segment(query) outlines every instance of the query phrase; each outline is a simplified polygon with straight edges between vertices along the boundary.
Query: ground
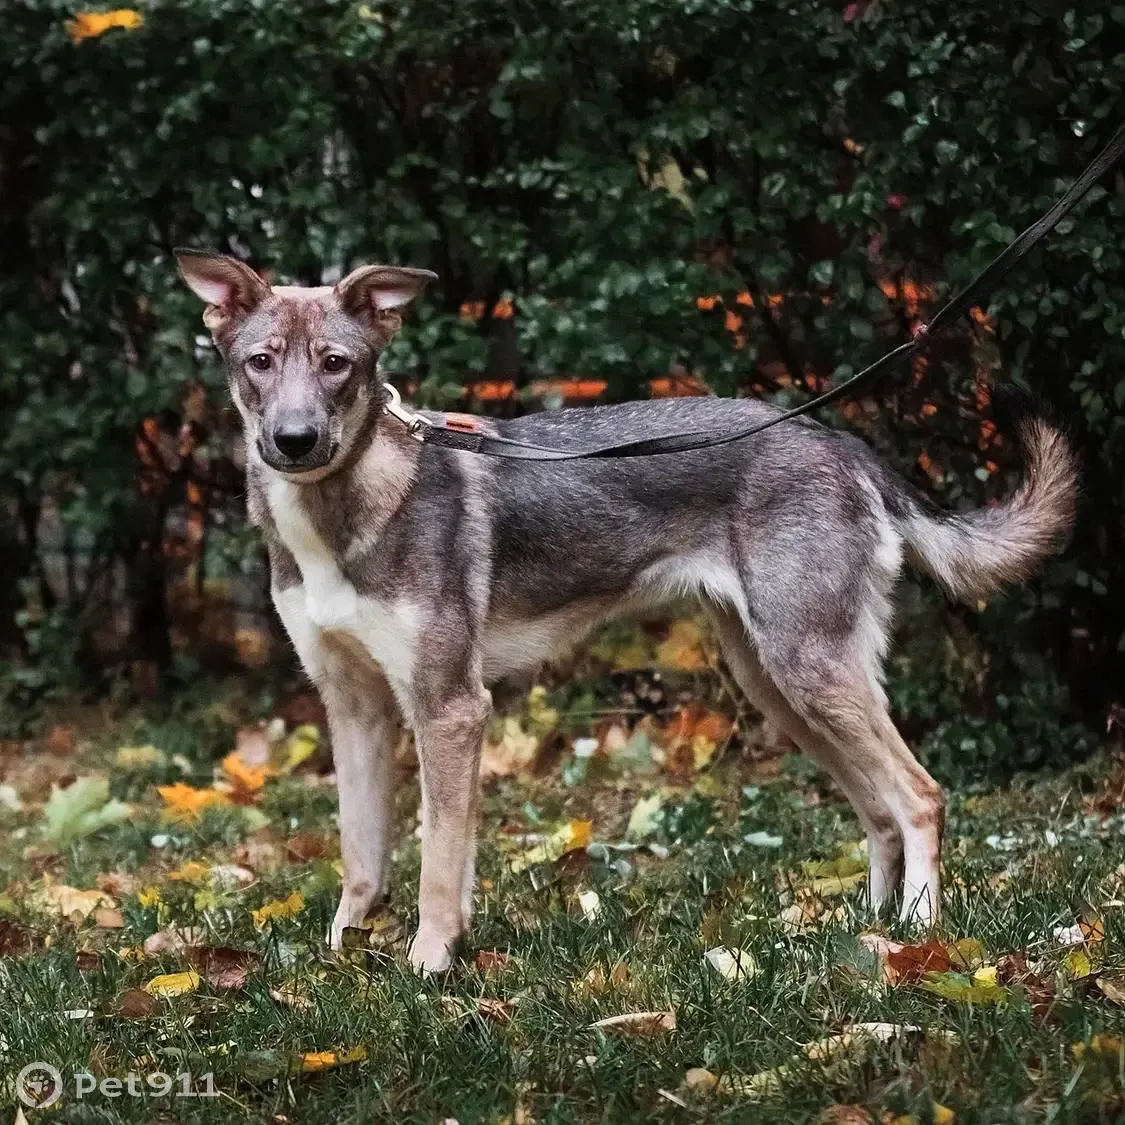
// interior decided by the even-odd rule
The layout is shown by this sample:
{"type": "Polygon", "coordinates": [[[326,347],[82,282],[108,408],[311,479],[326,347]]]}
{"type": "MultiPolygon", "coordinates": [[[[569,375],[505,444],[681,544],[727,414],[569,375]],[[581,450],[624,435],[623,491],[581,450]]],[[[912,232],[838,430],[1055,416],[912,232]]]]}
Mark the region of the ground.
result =
{"type": "MultiPolygon", "coordinates": [[[[335,956],[323,946],[339,883],[329,759],[310,697],[234,686],[198,687],[155,709],[58,712],[37,739],[4,745],[0,769],[0,1113],[48,1121],[489,1122],[945,1122],[1118,1121],[1125,1115],[1125,765],[1106,747],[1079,764],[952,792],[945,854],[946,910],[938,931],[920,935],[868,917],[861,906],[863,853],[854,816],[835,791],[742,710],[688,623],[620,645],[595,676],[573,669],[566,688],[517,695],[490,735],[475,928],[453,973],[419,981],[404,962],[417,879],[416,780],[406,770],[391,906],[335,956]],[[34,1061],[58,1068],[63,1095],[51,1110],[20,1107],[15,1075],[34,1061]]],[[[51,1093],[53,1078],[41,1069],[20,1087],[29,1100],[51,1093]]]]}

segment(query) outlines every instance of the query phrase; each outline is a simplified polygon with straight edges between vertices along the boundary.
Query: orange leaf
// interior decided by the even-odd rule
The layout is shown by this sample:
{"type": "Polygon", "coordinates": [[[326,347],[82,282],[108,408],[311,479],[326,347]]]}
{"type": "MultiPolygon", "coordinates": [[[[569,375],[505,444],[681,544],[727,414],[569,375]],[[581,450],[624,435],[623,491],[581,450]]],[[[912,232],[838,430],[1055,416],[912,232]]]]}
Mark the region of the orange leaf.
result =
{"type": "Polygon", "coordinates": [[[214,789],[202,789],[180,782],[170,785],[157,787],[157,791],[165,802],[166,807],[164,813],[166,819],[177,821],[195,821],[204,808],[230,804],[230,797],[214,789]]]}
{"type": "Polygon", "coordinates": [[[946,949],[937,941],[930,941],[918,946],[903,946],[901,950],[888,951],[887,956],[887,966],[891,971],[892,979],[900,983],[911,983],[922,979],[925,974],[931,972],[941,973],[949,971],[952,967],[950,956],[946,949]]]}
{"type": "Polygon", "coordinates": [[[74,19],[66,22],[65,27],[73,42],[77,44],[84,40],[99,37],[115,27],[127,30],[134,30],[143,26],[144,18],[141,13],[132,9],[118,9],[106,12],[81,12],[76,14],[74,19]]]}

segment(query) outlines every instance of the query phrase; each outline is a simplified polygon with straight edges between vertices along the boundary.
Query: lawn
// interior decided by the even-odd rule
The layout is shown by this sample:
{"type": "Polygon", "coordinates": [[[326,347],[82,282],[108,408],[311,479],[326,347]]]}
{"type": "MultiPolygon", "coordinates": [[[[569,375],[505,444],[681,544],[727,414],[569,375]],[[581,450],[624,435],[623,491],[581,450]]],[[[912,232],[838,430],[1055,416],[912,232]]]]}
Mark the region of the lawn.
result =
{"type": "Polygon", "coordinates": [[[1113,1121],[1125,1118],[1125,764],[1107,747],[1079,764],[952,791],[945,856],[946,912],[936,934],[910,934],[861,910],[863,853],[855,817],[827,782],[780,746],[740,707],[689,624],[602,648],[558,685],[516,696],[490,734],[475,928],[455,970],[442,979],[416,979],[403,958],[418,878],[417,778],[405,769],[391,905],[337,955],[323,945],[339,884],[330,762],[309,696],[245,682],[197,686],[149,710],[61,710],[33,742],[4,744],[0,770],[0,1114],[17,1114],[15,1074],[35,1060],[58,1067],[65,1093],[51,1109],[23,1109],[28,1121],[505,1122],[950,1122],[1113,1121]]]}

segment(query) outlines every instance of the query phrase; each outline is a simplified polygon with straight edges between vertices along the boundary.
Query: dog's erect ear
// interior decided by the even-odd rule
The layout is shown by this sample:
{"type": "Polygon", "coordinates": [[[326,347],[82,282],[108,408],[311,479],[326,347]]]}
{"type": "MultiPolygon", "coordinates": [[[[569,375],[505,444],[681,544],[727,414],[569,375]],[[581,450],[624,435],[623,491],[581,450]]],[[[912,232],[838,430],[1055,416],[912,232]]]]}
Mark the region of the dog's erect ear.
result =
{"type": "Polygon", "coordinates": [[[417,268],[371,265],[357,268],[340,281],[334,288],[342,309],[355,317],[369,311],[378,318],[385,313],[395,313],[409,304],[421,294],[429,282],[436,280],[437,275],[431,271],[417,268]]]}
{"type": "Polygon", "coordinates": [[[251,269],[239,260],[219,253],[182,248],[174,250],[181,275],[190,289],[208,305],[203,318],[206,326],[216,333],[249,313],[270,293],[270,286],[251,269]]]}

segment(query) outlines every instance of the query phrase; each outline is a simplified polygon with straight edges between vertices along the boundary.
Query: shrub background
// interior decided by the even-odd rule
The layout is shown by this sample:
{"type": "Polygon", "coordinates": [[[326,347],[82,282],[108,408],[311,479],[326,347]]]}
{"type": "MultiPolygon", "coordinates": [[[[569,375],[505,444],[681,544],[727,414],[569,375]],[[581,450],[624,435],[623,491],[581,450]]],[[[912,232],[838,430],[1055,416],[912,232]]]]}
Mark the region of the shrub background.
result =
{"type": "MultiPolygon", "coordinates": [[[[1116,129],[1125,70],[1125,3],[1090,12],[1043,0],[1016,5],[792,1],[562,0],[553,6],[434,0],[362,4],[324,0],[185,0],[143,8],[144,25],[74,42],[65,25],[74,9],[48,0],[9,0],[0,29],[0,630],[0,702],[12,715],[62,689],[101,687],[131,663],[136,684],[205,651],[196,634],[208,581],[259,565],[241,516],[238,456],[219,366],[200,343],[199,307],[178,282],[169,251],[180,243],[225,249],[276,275],[318,284],[367,259],[433,267],[441,276],[389,357],[427,403],[448,404],[484,374],[526,389],[537,377],[564,374],[606,380],[605,399],[645,395],[650,380],[683,366],[719,393],[758,392],[788,403],[876,358],[1046,207],[1116,129]],[[177,582],[198,596],[177,602],[177,582]]],[[[1086,509],[1072,548],[1036,583],[976,613],[909,591],[904,604],[906,643],[891,680],[900,714],[917,738],[956,728],[951,745],[979,746],[981,724],[1003,719],[1008,757],[1059,739],[1058,715],[1101,723],[1119,688],[1125,635],[1122,424],[1125,312],[1120,250],[1125,201],[1118,169],[961,334],[834,423],[854,425],[943,505],[980,504],[1011,486],[1011,444],[990,430],[978,381],[991,371],[1028,386],[1069,423],[1086,454],[1086,509]]]]}

